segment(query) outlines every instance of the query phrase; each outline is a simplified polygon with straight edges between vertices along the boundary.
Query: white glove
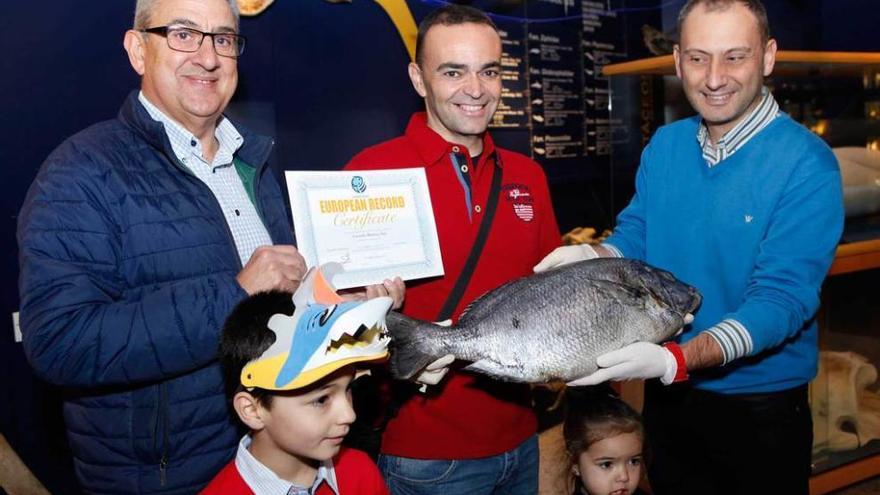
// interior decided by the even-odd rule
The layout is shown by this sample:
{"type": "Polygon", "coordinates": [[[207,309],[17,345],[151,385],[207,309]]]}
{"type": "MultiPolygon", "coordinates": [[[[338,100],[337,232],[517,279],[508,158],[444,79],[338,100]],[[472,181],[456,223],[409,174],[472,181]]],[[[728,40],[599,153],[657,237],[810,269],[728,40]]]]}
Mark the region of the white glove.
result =
{"type": "Polygon", "coordinates": [[[533,267],[534,272],[541,272],[575,262],[597,258],[600,255],[588,244],[576,244],[578,245],[562,246],[555,249],[541,260],[538,264],[533,267]]]}
{"type": "Polygon", "coordinates": [[[451,354],[447,354],[431,363],[427,365],[421,373],[415,377],[414,381],[422,385],[420,388],[420,392],[425,392],[428,385],[437,385],[449,371],[450,364],[455,360],[455,356],[451,354]]]}
{"type": "MultiPolygon", "coordinates": [[[[427,389],[427,385],[435,385],[439,383],[448,372],[450,364],[455,360],[455,356],[451,354],[447,354],[427,365],[421,373],[414,378],[415,382],[421,384],[420,391],[424,393],[427,389]]],[[[444,327],[449,327],[452,323],[451,319],[433,323],[436,325],[444,327]]]]}
{"type": "Polygon", "coordinates": [[[677,363],[673,354],[663,346],[647,342],[636,342],[617,350],[606,353],[598,357],[596,361],[600,369],[591,374],[568,383],[571,386],[595,385],[609,380],[616,381],[657,378],[661,378],[662,383],[667,385],[673,382],[677,371],[677,363]]]}

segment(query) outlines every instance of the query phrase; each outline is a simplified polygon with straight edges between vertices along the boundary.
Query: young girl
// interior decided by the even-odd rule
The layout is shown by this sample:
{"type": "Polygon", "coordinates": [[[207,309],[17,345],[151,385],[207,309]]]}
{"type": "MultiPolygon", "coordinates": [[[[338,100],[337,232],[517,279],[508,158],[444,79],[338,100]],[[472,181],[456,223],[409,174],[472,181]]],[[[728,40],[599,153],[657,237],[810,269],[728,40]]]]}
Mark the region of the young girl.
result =
{"type": "Polygon", "coordinates": [[[609,386],[572,388],[568,391],[567,411],[563,431],[566,448],[571,462],[571,471],[574,478],[574,495],[629,495],[643,493],[637,488],[643,474],[643,452],[644,432],[641,416],[616,395],[609,386]]]}

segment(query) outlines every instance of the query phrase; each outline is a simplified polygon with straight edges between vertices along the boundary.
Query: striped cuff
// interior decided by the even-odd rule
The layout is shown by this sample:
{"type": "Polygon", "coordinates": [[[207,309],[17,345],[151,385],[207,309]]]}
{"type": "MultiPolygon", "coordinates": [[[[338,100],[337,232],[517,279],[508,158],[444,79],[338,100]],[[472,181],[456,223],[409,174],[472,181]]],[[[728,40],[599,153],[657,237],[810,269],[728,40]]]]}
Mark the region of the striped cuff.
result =
{"type": "Polygon", "coordinates": [[[742,357],[750,354],[753,349],[753,342],[750,334],[746,328],[738,321],[731,319],[727,319],[706,330],[722,349],[724,359],[722,365],[726,365],[730,362],[742,357]]]}
{"type": "Polygon", "coordinates": [[[610,244],[605,243],[601,243],[600,245],[610,252],[613,256],[614,257],[619,258],[623,258],[623,255],[619,249],[618,249],[614,246],[610,244]]]}

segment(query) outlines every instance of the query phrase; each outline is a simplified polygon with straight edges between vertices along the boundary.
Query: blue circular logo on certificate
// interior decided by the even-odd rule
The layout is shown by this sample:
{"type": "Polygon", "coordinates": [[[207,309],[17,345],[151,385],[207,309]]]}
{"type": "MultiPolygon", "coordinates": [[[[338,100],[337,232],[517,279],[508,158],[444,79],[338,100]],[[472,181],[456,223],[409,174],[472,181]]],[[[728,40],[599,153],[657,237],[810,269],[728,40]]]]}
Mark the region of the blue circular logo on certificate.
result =
{"type": "Polygon", "coordinates": [[[364,180],[361,176],[354,176],[351,180],[351,186],[355,193],[363,193],[366,189],[366,184],[364,180]]]}

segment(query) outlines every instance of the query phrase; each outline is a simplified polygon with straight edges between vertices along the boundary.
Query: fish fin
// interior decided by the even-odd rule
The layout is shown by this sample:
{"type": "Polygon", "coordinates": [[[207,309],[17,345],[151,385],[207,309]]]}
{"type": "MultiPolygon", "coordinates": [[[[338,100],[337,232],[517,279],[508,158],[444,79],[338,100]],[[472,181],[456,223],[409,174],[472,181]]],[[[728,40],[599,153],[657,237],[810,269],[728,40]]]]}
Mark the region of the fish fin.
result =
{"type": "Polygon", "coordinates": [[[553,271],[546,271],[511,280],[491,290],[484,293],[467,305],[458,318],[458,325],[463,326],[469,326],[469,319],[479,320],[487,316],[496,313],[495,308],[506,301],[504,294],[507,287],[512,285],[521,284],[524,279],[531,279],[533,283],[539,283],[538,281],[545,278],[565,276],[553,271]]]}
{"type": "Polygon", "coordinates": [[[425,334],[431,331],[420,327],[431,324],[410,318],[395,311],[390,311],[386,317],[386,323],[391,339],[389,346],[391,353],[389,361],[389,366],[392,377],[399,380],[410,380],[429,364],[446,353],[425,352],[424,348],[426,339],[425,334]]]}
{"type": "Polygon", "coordinates": [[[466,317],[473,306],[475,302],[479,301],[483,296],[480,296],[480,297],[476,299],[466,306],[462,311],[459,316],[459,320],[462,317],[466,317]]]}
{"type": "MultiPolygon", "coordinates": [[[[503,301],[503,299],[498,297],[506,286],[519,282],[523,277],[509,281],[491,290],[484,293],[469,303],[460,314],[458,320],[461,325],[462,320],[466,321],[469,317],[469,313],[472,313],[474,308],[482,305],[481,314],[491,314],[495,305],[503,301]]],[[[532,277],[539,277],[543,274],[536,274],[532,277]]]]}
{"type": "Polygon", "coordinates": [[[476,299],[472,301],[463,309],[459,316],[459,320],[462,318],[467,318],[469,312],[470,312],[477,302],[481,301],[489,293],[487,292],[480,296],[476,299]]]}

